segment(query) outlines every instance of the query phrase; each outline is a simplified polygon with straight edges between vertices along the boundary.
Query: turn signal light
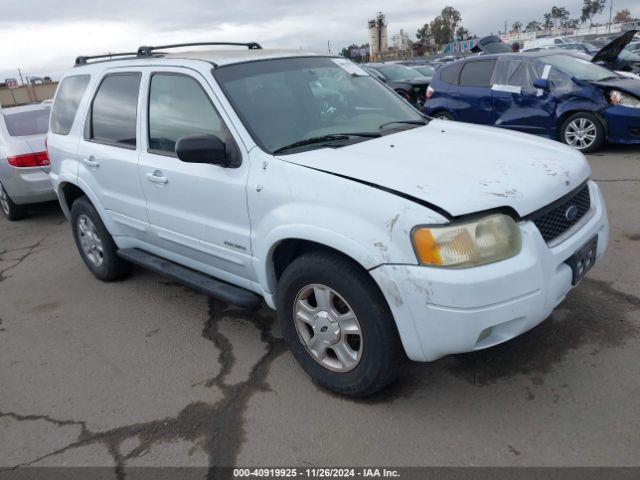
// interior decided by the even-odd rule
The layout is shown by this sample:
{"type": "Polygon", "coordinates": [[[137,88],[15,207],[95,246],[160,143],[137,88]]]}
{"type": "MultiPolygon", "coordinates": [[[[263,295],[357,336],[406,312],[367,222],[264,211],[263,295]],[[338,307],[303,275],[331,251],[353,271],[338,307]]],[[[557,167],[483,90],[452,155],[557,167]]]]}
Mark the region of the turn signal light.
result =
{"type": "Polygon", "coordinates": [[[50,165],[48,154],[45,150],[44,152],[39,152],[28,154],[7,157],[8,162],[11,166],[20,168],[37,167],[47,166],[50,165]]]}

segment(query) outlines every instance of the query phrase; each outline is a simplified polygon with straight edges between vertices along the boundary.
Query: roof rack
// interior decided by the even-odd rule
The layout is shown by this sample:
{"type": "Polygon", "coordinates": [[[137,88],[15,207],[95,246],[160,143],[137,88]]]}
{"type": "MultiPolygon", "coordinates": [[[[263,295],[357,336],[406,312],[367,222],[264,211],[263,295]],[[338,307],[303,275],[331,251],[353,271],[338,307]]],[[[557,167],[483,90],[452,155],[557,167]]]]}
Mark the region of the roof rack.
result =
{"type": "Polygon", "coordinates": [[[244,46],[251,50],[254,49],[262,49],[261,45],[256,42],[241,43],[237,42],[199,42],[195,43],[188,43],[159,46],[142,46],[138,48],[137,55],[140,56],[151,56],[154,50],[163,50],[173,48],[196,46],[244,46]]]}
{"type": "Polygon", "coordinates": [[[118,57],[129,56],[133,57],[137,56],[137,52],[129,52],[125,53],[111,53],[98,55],[88,56],[78,56],[75,61],[75,66],[86,65],[89,60],[102,59],[106,58],[111,59],[111,57],[118,57]]]}

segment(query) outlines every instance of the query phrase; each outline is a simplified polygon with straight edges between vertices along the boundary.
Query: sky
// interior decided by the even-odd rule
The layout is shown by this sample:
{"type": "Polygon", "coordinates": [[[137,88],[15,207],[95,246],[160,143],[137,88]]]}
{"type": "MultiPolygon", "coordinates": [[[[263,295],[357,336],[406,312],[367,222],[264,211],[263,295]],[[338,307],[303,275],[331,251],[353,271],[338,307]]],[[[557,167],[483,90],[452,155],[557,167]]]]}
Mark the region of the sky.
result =
{"type": "MultiPolygon", "coordinates": [[[[331,52],[339,52],[345,45],[367,43],[366,21],[380,11],[387,15],[390,36],[404,29],[413,39],[418,28],[438,15],[444,6],[451,5],[461,12],[463,25],[473,34],[483,35],[503,30],[505,20],[509,26],[517,19],[526,25],[530,20],[542,20],[543,13],[549,11],[553,5],[563,6],[570,11],[572,18],[580,16],[582,0],[544,0],[515,2],[504,0],[453,0],[446,2],[426,0],[326,0],[314,2],[295,0],[145,0],[3,0],[0,5],[0,79],[18,77],[18,67],[24,75],[49,75],[56,79],[72,65],[76,56],[119,51],[135,51],[138,46],[201,41],[258,41],[265,48],[288,48],[327,51],[329,41],[331,52]]],[[[614,2],[614,12],[627,7],[635,17],[640,17],[640,2],[636,0],[609,0],[614,2]]],[[[608,2],[604,14],[594,20],[602,22],[608,20],[608,2]]]]}

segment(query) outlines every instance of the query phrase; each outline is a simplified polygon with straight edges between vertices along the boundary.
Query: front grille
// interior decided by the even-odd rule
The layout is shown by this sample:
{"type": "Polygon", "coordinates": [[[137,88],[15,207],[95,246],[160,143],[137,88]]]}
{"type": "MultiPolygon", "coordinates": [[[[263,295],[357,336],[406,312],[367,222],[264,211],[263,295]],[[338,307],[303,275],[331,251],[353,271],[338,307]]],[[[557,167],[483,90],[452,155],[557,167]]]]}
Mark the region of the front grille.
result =
{"type": "Polygon", "coordinates": [[[528,216],[528,219],[532,220],[539,230],[547,244],[561,235],[581,220],[591,207],[590,198],[589,186],[585,183],[569,194],[546,207],[528,216]],[[573,205],[577,211],[575,217],[567,214],[573,205]]]}

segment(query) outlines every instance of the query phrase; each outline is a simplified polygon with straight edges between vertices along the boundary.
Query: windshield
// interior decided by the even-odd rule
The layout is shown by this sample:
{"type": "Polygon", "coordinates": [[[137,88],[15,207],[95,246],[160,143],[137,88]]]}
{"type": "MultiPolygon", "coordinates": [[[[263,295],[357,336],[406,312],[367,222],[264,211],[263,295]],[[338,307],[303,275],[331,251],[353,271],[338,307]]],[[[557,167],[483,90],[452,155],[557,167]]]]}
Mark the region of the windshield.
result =
{"type": "Polygon", "coordinates": [[[10,136],[26,136],[43,134],[47,133],[49,120],[50,108],[31,110],[14,113],[5,113],[4,117],[7,129],[10,136]]]}
{"type": "Polygon", "coordinates": [[[375,69],[384,75],[388,80],[395,81],[403,81],[410,80],[421,77],[422,75],[410,68],[403,65],[386,65],[382,66],[376,66],[375,69]]]}
{"type": "Polygon", "coordinates": [[[579,80],[590,81],[598,81],[618,76],[613,72],[603,67],[594,64],[587,60],[566,55],[550,55],[542,58],[542,61],[557,68],[561,71],[579,80]]]}
{"type": "MultiPolygon", "coordinates": [[[[379,81],[345,59],[321,57],[304,57],[250,62],[215,68],[213,74],[256,142],[269,153],[298,141],[320,136],[349,133],[382,133],[380,126],[388,122],[405,121],[419,121],[425,119],[405,101],[379,81]]],[[[394,124],[384,129],[411,128],[410,124],[394,124]]],[[[359,137],[356,141],[366,141],[371,137],[359,137]]]]}
{"type": "Polygon", "coordinates": [[[433,67],[429,66],[414,66],[416,67],[412,67],[412,68],[420,73],[425,76],[429,77],[433,77],[435,73],[435,69],[433,67]]]}

